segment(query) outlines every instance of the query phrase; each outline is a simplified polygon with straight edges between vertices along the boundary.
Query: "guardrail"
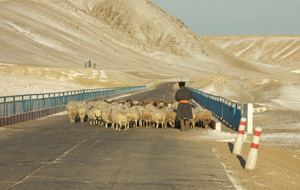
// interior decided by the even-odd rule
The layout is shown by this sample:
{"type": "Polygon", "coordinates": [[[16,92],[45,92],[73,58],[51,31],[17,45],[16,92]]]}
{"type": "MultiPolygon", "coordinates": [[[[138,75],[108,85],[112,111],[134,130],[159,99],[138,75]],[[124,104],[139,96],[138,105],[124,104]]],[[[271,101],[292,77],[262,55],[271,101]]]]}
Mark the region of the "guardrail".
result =
{"type": "Polygon", "coordinates": [[[243,107],[242,105],[224,98],[217,96],[212,95],[192,88],[186,87],[191,91],[193,95],[193,99],[196,101],[205,108],[211,111],[215,117],[216,117],[221,121],[230,127],[235,128],[233,129],[238,130],[240,121],[242,114],[243,107]]]}
{"type": "Polygon", "coordinates": [[[146,86],[138,86],[134,87],[112,88],[87,89],[74,91],[59,92],[53,93],[35,94],[31,94],[11,96],[4,96],[0,97],[0,126],[8,125],[17,123],[29,120],[34,119],[47,115],[53,114],[64,110],[64,106],[71,100],[79,101],[91,99],[99,97],[112,95],[141,90],[146,89],[146,86]]]}

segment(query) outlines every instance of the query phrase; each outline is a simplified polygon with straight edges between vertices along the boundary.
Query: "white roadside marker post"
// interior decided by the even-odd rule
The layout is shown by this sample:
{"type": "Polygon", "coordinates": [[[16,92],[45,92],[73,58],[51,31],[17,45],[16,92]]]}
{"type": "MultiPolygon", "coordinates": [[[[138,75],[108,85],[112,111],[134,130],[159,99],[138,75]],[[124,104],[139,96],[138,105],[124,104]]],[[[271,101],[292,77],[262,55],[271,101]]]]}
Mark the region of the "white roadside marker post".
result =
{"type": "Polygon", "coordinates": [[[258,151],[259,141],[262,130],[260,127],[256,127],[255,130],[252,145],[251,143],[251,148],[248,154],[247,160],[246,162],[245,169],[252,170],[255,168],[258,155],[258,151]]]}
{"type": "Polygon", "coordinates": [[[246,124],[246,118],[242,117],[240,121],[237,137],[236,137],[234,146],[233,151],[232,153],[238,155],[242,154],[241,153],[243,142],[244,136],[244,132],[246,124]]]}

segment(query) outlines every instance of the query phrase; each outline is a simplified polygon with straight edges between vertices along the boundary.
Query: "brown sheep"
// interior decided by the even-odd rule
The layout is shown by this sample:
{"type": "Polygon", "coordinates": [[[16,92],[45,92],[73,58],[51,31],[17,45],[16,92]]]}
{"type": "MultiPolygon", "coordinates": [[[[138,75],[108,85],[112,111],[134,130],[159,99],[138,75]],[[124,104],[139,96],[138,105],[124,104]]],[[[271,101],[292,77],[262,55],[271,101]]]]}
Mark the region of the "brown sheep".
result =
{"type": "Polygon", "coordinates": [[[211,111],[207,110],[202,110],[200,113],[200,120],[204,125],[205,129],[209,128],[208,127],[208,125],[212,120],[212,115],[211,111]]]}
{"type": "Polygon", "coordinates": [[[168,113],[166,115],[166,124],[169,123],[169,124],[173,129],[175,126],[176,119],[177,117],[177,113],[173,110],[168,110],[168,113]]]}

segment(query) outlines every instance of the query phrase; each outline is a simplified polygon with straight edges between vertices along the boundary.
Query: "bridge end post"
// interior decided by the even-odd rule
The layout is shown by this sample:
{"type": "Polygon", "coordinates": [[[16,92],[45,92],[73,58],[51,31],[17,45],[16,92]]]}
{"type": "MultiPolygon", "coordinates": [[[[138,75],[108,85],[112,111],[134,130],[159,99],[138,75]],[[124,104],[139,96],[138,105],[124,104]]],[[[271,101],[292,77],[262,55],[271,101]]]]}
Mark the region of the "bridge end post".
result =
{"type": "Polygon", "coordinates": [[[246,126],[245,128],[245,132],[249,134],[253,134],[253,104],[251,103],[246,103],[248,104],[243,104],[242,113],[242,117],[245,117],[247,120],[246,126]]]}

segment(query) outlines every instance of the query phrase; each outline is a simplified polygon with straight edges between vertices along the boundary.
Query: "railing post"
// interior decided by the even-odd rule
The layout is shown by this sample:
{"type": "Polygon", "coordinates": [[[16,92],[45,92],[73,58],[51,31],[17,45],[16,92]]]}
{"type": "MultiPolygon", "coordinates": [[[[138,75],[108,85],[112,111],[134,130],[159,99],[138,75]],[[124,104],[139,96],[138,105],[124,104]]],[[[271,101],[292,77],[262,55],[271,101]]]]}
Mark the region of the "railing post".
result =
{"type": "Polygon", "coordinates": [[[24,96],[22,94],[22,105],[23,107],[22,112],[23,114],[26,110],[26,107],[24,99],[24,96]]]}
{"type": "Polygon", "coordinates": [[[42,107],[44,110],[45,106],[45,98],[43,93],[43,97],[41,98],[43,98],[43,102],[41,103],[43,103],[42,107]]]}
{"type": "Polygon", "coordinates": [[[41,109],[39,107],[39,95],[37,93],[37,110],[41,109]]]}
{"type": "Polygon", "coordinates": [[[48,96],[49,102],[48,107],[51,107],[51,97],[49,92],[48,96]]]}
{"type": "Polygon", "coordinates": [[[4,97],[4,116],[5,118],[7,114],[6,113],[6,97],[4,97]]]}

